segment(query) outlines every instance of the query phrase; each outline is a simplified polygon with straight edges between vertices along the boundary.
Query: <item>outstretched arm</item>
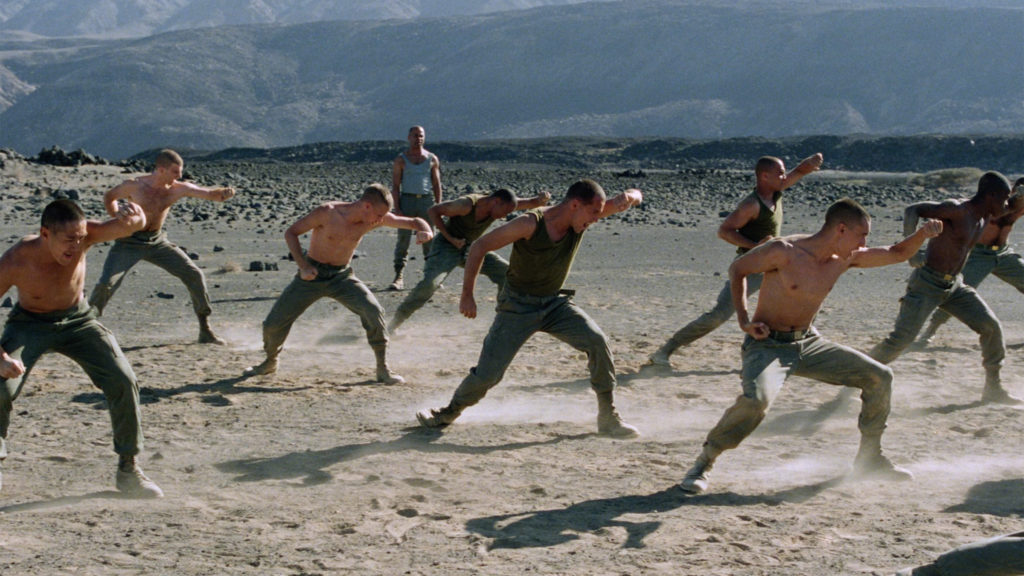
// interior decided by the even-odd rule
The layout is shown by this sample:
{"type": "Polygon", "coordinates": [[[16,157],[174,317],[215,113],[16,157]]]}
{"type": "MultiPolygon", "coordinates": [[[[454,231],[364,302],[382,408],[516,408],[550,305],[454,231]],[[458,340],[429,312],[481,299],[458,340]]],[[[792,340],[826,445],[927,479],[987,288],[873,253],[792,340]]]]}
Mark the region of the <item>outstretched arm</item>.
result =
{"type": "Polygon", "coordinates": [[[926,219],[916,231],[898,243],[887,247],[869,248],[863,248],[854,252],[851,256],[850,266],[864,268],[877,267],[906,261],[918,251],[927,239],[937,236],[942,232],[943,224],[941,220],[931,219],[926,219]]]}
{"type": "Polygon", "coordinates": [[[423,244],[430,241],[433,237],[433,231],[427,222],[419,217],[411,217],[399,216],[389,212],[384,217],[381,224],[389,227],[414,230],[416,233],[416,240],[417,244],[423,244]]]}
{"type": "Polygon", "coordinates": [[[602,218],[625,211],[632,207],[641,203],[643,199],[641,191],[637,189],[629,189],[624,192],[606,201],[604,208],[600,216],[602,218]]]}
{"type": "Polygon", "coordinates": [[[91,220],[87,222],[87,241],[89,245],[105,242],[130,235],[135,232],[144,228],[146,224],[146,217],[141,207],[131,201],[121,201],[117,209],[114,218],[101,222],[91,220]]]}
{"type": "Polygon", "coordinates": [[[517,200],[516,210],[527,210],[547,205],[551,198],[551,192],[543,191],[534,197],[523,199],[521,198],[517,200]]]}
{"type": "Polygon", "coordinates": [[[786,189],[798,183],[804,176],[820,169],[823,162],[823,155],[819,152],[805,159],[787,174],[782,189],[786,189]]]}
{"type": "Polygon", "coordinates": [[[230,187],[208,188],[199,186],[189,182],[176,182],[175,187],[180,194],[184,196],[219,202],[225,201],[235,196],[235,189],[230,187]]]}
{"type": "Polygon", "coordinates": [[[463,288],[460,303],[460,312],[468,318],[475,318],[477,311],[474,294],[475,285],[485,255],[524,238],[528,238],[535,232],[538,220],[534,214],[523,214],[510,222],[492,230],[478,239],[471,245],[464,269],[463,288]]]}

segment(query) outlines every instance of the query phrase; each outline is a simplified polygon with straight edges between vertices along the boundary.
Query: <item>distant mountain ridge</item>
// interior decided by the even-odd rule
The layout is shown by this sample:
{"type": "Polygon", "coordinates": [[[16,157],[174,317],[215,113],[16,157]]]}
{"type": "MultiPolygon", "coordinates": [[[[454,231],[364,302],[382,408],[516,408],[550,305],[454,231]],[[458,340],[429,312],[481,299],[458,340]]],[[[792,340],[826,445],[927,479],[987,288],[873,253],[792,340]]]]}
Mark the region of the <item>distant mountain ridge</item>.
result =
{"type": "Polygon", "coordinates": [[[596,0],[2,0],[0,4],[0,31],[14,31],[46,37],[93,37],[122,38],[147,36],[171,31],[230,25],[263,24],[293,24],[332,20],[378,20],[471,15],[555,5],[572,4],[596,0]]]}
{"type": "Polygon", "coordinates": [[[727,6],[679,0],[639,0],[542,8],[469,17],[226,27],[176,32],[136,40],[47,43],[47,50],[34,49],[37,44],[10,40],[0,46],[0,144],[30,154],[55,143],[116,158],[161,145],[211,150],[233,147],[268,148],[323,141],[390,140],[402,137],[410,124],[425,124],[429,141],[567,136],[724,138],[751,135],[778,137],[806,134],[1024,133],[1024,43],[995,40],[1017,38],[1024,22],[1024,7],[963,9],[946,7],[847,7],[809,2],[792,11],[769,0],[727,6]]]}

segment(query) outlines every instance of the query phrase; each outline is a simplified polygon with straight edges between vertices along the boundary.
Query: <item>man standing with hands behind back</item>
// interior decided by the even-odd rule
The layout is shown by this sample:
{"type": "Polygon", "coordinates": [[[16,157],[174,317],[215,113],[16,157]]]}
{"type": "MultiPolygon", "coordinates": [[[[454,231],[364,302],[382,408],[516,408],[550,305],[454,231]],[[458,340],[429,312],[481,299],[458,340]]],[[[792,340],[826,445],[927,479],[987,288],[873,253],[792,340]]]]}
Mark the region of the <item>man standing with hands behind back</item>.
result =
{"type": "MultiPolygon", "coordinates": [[[[442,192],[440,177],[440,163],[438,157],[424,148],[425,132],[423,126],[412,126],[408,133],[409,148],[395,159],[393,165],[392,193],[395,214],[399,216],[418,217],[430,222],[428,211],[433,205],[441,202],[442,192]]],[[[411,230],[399,229],[394,255],[395,278],[387,289],[394,291],[402,290],[404,286],[404,271],[408,258],[408,253],[411,237],[411,230]]],[[[422,244],[424,258],[429,253],[431,242],[422,244]]]]}

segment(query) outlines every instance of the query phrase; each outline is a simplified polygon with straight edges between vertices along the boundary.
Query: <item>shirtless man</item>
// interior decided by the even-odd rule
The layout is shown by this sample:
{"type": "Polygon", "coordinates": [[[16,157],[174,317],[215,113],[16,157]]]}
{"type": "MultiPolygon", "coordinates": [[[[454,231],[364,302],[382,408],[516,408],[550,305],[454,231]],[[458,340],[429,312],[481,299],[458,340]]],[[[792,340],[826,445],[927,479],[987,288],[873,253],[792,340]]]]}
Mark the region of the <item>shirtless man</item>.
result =
{"type": "MultiPolygon", "coordinates": [[[[439,158],[424,148],[425,130],[420,126],[412,126],[408,133],[409,148],[394,159],[392,173],[392,196],[396,215],[428,219],[428,209],[433,205],[441,202],[442,193],[439,158]]],[[[411,231],[400,228],[394,254],[394,263],[395,277],[388,289],[394,291],[401,290],[404,286],[404,269],[407,262],[411,231]]],[[[428,255],[430,247],[429,242],[422,245],[424,258],[428,255]]]]}
{"type": "Polygon", "coordinates": [[[1020,404],[1024,402],[1012,396],[1003,388],[999,373],[1006,353],[1001,326],[996,317],[974,289],[965,285],[961,273],[969,254],[982,235],[988,222],[1005,214],[1011,189],[1009,181],[998,172],[987,172],[980,178],[977,193],[966,201],[923,202],[909,206],[904,212],[904,231],[913,230],[920,218],[938,219],[944,223],[943,233],[928,243],[923,266],[914,270],[908,281],[906,293],[900,302],[900,310],[893,331],[868,354],[886,365],[899,356],[914,340],[927,318],[937,307],[951,314],[979,334],[986,377],[981,401],[1008,404],[1020,404]]]}
{"type": "Polygon", "coordinates": [[[564,200],[554,207],[531,210],[473,242],[466,262],[460,310],[467,318],[475,318],[477,313],[474,288],[485,255],[510,244],[513,248],[504,288],[498,298],[497,314],[483,345],[477,364],[463,380],[446,407],[419,411],[416,416],[422,426],[435,428],[449,425],[468,407],[480,401],[492,387],[498,384],[518,351],[530,336],[537,332],[545,332],[587,354],[591,385],[598,396],[598,434],[619,438],[630,438],[639,435],[636,428],[622,421],[613,404],[613,392],[616,382],[613,361],[606,337],[593,320],[571,300],[572,292],[562,290],[584,232],[591,224],[604,217],[621,212],[641,202],[643,197],[639,190],[631,189],[607,201],[604,190],[593,180],[580,180],[570,187],[564,200]]]}
{"type": "Polygon", "coordinates": [[[938,235],[942,229],[941,222],[929,220],[918,230],[898,244],[881,248],[865,248],[866,239],[870,230],[870,217],[863,207],[849,199],[841,199],[828,208],[823,227],[813,235],[790,236],[771,240],[734,261],[729,270],[732,294],[739,325],[747,335],[742,346],[742,393],[707,436],[702,452],[681,483],[682,491],[699,493],[707,489],[709,471],[722,451],[737,447],[759,425],[789,375],[799,375],[831,384],[860,388],[863,403],[859,420],[861,441],[854,465],[854,474],[897,480],[911,478],[910,473],[893,465],[882,453],[880,440],[890,410],[891,369],[855,350],[821,338],[812,322],[838,278],[848,269],[884,266],[909,259],[926,239],[938,235]],[[763,284],[753,319],[748,316],[746,283],[748,276],[763,273],[763,284]]]}
{"type": "Polygon", "coordinates": [[[113,429],[114,450],[120,456],[115,480],[118,490],[132,497],[163,497],[161,489],[146,476],[136,462],[143,440],[140,423],[139,395],[136,377],[112,333],[100,324],[83,294],[86,271],[86,253],[92,245],[123,237],[144,228],[146,221],[143,209],[131,202],[122,202],[113,219],[102,222],[87,220],[79,207],[70,200],[56,200],[44,209],[39,233],[23,238],[0,257],[0,297],[13,286],[18,289],[18,300],[7,320],[0,343],[0,464],[7,456],[6,441],[14,402],[20,394],[28,374],[43,353],[54,351],[69,357],[82,367],[94,385],[101,389],[107,401],[113,429]]]}
{"type": "MultiPolygon", "coordinates": [[[[816,153],[803,161],[788,174],[781,159],[769,156],[760,157],[755,167],[756,189],[742,200],[734,211],[727,216],[718,229],[719,238],[737,247],[737,258],[762,242],[780,235],[783,218],[782,192],[797,183],[806,175],[819,169],[823,161],[822,153],[816,153]]],[[[688,345],[713,331],[727,321],[735,312],[732,301],[730,285],[728,281],[720,292],[713,309],[703,314],[679,330],[649,358],[649,363],[657,366],[670,367],[670,356],[680,347],[688,345]]],[[[754,293],[760,288],[762,279],[760,275],[748,277],[748,295],[754,293]]]]}
{"type": "MultiPolygon", "coordinates": [[[[988,221],[980,237],[972,250],[962,271],[963,283],[976,289],[989,274],[993,274],[1019,291],[1024,294],[1024,257],[1014,252],[1008,244],[1008,238],[1016,221],[1024,215],[1024,178],[1019,178],[1013,188],[1019,192],[1010,198],[1008,213],[988,221]]],[[[928,326],[916,344],[920,347],[926,347],[941,325],[948,321],[951,315],[942,309],[937,309],[934,313],[928,326]]]]}
{"type": "Polygon", "coordinates": [[[182,281],[188,289],[194,311],[198,318],[200,328],[198,341],[202,343],[225,344],[210,328],[209,319],[211,312],[210,299],[202,272],[180,248],[169,242],[162,227],[171,207],[184,196],[222,202],[235,195],[233,188],[204,188],[191,183],[178,181],[183,174],[183,160],[174,150],[162,150],[156,158],[154,171],[148,175],[126,181],[104,194],[105,209],[112,216],[118,213],[119,203],[128,200],[140,205],[146,216],[146,227],[127,238],[118,239],[110,250],[105,262],[100,279],[94,288],[89,301],[100,315],[130,269],[142,259],[165,270],[182,281]]]}
{"type": "Polygon", "coordinates": [[[423,219],[398,216],[390,212],[392,208],[391,196],[383,185],[375,183],[366,188],[359,200],[354,202],[326,202],[290,226],[285,233],[286,244],[298,268],[298,274],[286,288],[272,308],[263,324],[263,339],[266,358],[262,363],[247,370],[246,375],[270,374],[277,371],[278,356],[293,324],[306,309],[320,298],[331,297],[359,316],[376,357],[376,380],[388,384],[404,383],[402,377],[390,371],[386,359],[388,339],[383,309],[365,284],[356,277],[349,265],[354,252],[365,234],[374,229],[383,226],[416,231],[416,240],[420,245],[432,239],[432,230],[423,219]],[[299,237],[311,231],[308,253],[303,251],[299,237]]]}
{"type": "MultiPolygon", "coordinates": [[[[488,195],[472,194],[432,206],[427,212],[440,237],[434,240],[424,266],[424,277],[401,303],[389,325],[389,329],[392,333],[431,298],[454,268],[465,264],[466,255],[472,242],[481,236],[495,220],[502,220],[513,211],[530,209],[546,205],[550,201],[551,194],[546,191],[531,199],[520,199],[510,190],[503,188],[488,195]]],[[[508,262],[496,253],[489,253],[484,256],[481,272],[497,285],[499,292],[504,285],[508,262]]]]}

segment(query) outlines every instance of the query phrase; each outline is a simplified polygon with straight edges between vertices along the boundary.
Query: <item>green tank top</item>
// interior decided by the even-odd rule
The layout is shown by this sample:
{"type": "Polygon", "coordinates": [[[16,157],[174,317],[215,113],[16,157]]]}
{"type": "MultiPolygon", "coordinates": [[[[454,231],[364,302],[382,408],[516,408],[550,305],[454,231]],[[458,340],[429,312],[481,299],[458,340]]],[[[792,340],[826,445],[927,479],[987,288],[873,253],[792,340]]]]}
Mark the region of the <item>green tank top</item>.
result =
{"type": "Polygon", "coordinates": [[[506,279],[509,287],[517,292],[533,296],[544,297],[556,295],[562,287],[569,272],[583,235],[570,228],[567,234],[558,242],[551,241],[544,222],[544,209],[533,209],[525,213],[537,218],[536,231],[528,238],[514,242],[506,279]]]}
{"type": "Polygon", "coordinates": [[[483,194],[471,194],[464,197],[469,199],[472,203],[472,207],[469,213],[465,215],[448,218],[446,226],[449,233],[456,238],[465,239],[468,245],[483,235],[494,219],[489,217],[481,221],[477,222],[475,213],[478,201],[486,196],[483,194]]]}
{"type": "MultiPolygon", "coordinates": [[[[773,200],[776,209],[771,209],[755,191],[748,198],[753,198],[757,201],[760,208],[757,217],[738,230],[740,234],[750,241],[757,243],[769,236],[776,237],[780,236],[783,217],[783,209],[781,201],[781,191],[775,193],[773,200]]],[[[737,254],[743,254],[749,250],[745,248],[737,248],[737,254]]]]}

